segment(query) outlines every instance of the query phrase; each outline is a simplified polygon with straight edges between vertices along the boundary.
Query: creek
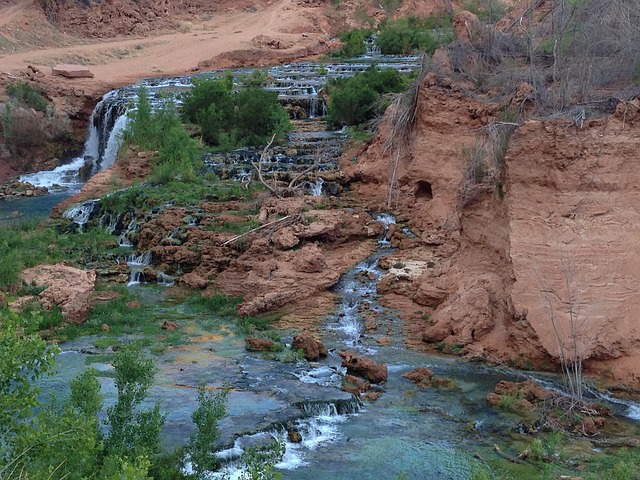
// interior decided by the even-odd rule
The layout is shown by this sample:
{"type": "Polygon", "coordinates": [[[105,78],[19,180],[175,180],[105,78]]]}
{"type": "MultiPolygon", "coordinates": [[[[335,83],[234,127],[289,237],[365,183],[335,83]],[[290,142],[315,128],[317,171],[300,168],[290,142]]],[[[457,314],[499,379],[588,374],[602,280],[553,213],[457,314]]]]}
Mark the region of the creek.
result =
{"type": "MultiPolygon", "coordinates": [[[[193,429],[190,416],[196,406],[196,386],[201,382],[212,388],[232,387],[227,402],[228,414],[221,423],[220,457],[225,460],[227,474],[237,478],[239,472],[234,462],[244,447],[263,442],[262,437],[280,436],[288,445],[284,459],[278,466],[285,479],[414,479],[467,479],[477,461],[472,454],[488,455],[494,443],[510,442],[520,431],[519,419],[489,407],[484,399],[500,380],[522,381],[530,376],[514,370],[462,362],[452,357],[425,355],[404,346],[401,318],[380,304],[375,286],[383,273],[377,261],[391,250],[381,241],[377,252],[348,271],[334,288],[336,312],[319,321],[322,340],[329,349],[329,357],[313,364],[293,358],[283,362],[244,350],[244,340],[222,321],[166,302],[163,286],[146,284],[139,274],[147,261],[143,254],[129,256],[127,263],[133,267],[129,286],[149,309],[154,309],[160,317],[180,320],[183,339],[158,354],[158,374],[146,404],[160,403],[167,416],[163,442],[169,447],[186,444],[193,429]],[[389,381],[374,388],[382,395],[375,401],[362,401],[340,390],[344,373],[337,351],[348,350],[389,365],[389,381]],[[420,388],[400,376],[418,366],[427,366],[439,376],[454,380],[454,389],[420,388]],[[284,426],[290,424],[302,434],[302,443],[289,443],[284,426]],[[366,328],[371,318],[375,319],[376,329],[366,328]]],[[[313,158],[317,145],[323,143],[329,153],[323,168],[328,171],[336,168],[335,160],[345,133],[325,131],[321,118],[324,106],[319,87],[330,77],[348,75],[368,67],[368,61],[330,65],[307,63],[269,68],[270,88],[277,91],[284,104],[295,106],[305,125],[291,135],[291,144],[275,152],[273,170],[305,168],[313,158]]],[[[79,189],[85,177],[114,163],[120,133],[126,125],[126,111],[136,94],[137,85],[107,93],[93,113],[84,155],[54,172],[40,172],[21,179],[51,188],[52,194],[21,204],[15,203],[6,211],[34,212],[34,217],[47,211],[62,198],[79,189]]],[[[114,401],[115,391],[109,359],[93,354],[106,353],[93,345],[99,337],[86,337],[61,344],[62,352],[57,359],[57,375],[42,382],[46,393],[66,394],[70,380],[90,365],[99,369],[106,406],[114,401]]],[[[207,154],[205,162],[222,177],[242,178],[249,170],[256,151],[236,151],[225,155],[207,154]]],[[[189,77],[143,81],[155,99],[190,87],[189,77]]],[[[632,428],[640,410],[635,403],[613,403],[621,422],[629,421],[632,428]]],[[[420,58],[377,59],[380,67],[391,66],[405,71],[417,68],[420,58]]],[[[88,207],[69,215],[79,224],[92,213],[88,207]]],[[[329,182],[317,182],[309,186],[314,194],[322,193],[329,182]]],[[[232,70],[235,78],[250,74],[249,70],[232,70]]],[[[293,332],[283,332],[283,341],[290,343],[293,332]]],[[[393,217],[383,216],[380,220],[393,223],[393,217]]],[[[557,388],[552,376],[544,381],[557,388]]]]}

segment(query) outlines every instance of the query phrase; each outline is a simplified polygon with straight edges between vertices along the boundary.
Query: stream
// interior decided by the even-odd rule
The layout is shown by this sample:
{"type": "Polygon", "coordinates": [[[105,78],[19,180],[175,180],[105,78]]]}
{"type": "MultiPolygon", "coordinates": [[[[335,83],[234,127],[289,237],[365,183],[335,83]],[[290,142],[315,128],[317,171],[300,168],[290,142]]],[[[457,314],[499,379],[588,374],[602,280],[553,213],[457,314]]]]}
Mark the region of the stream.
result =
{"type": "MultiPolygon", "coordinates": [[[[379,303],[375,285],[385,272],[378,267],[378,260],[392,251],[382,240],[376,253],[351,268],[334,288],[336,311],[322,320],[322,341],[329,349],[329,357],[319,362],[277,361],[245,350],[243,338],[234,334],[232,328],[204,314],[196,314],[166,303],[164,286],[145,284],[140,275],[132,275],[129,285],[149,307],[177,318],[190,339],[157,355],[158,371],[146,405],[159,402],[167,416],[163,439],[168,448],[185,444],[193,430],[191,414],[196,407],[197,385],[203,381],[211,388],[231,387],[227,403],[228,415],[221,421],[220,457],[230,478],[238,478],[239,471],[234,461],[241,454],[242,448],[263,442],[262,437],[278,436],[287,442],[284,460],[278,466],[285,479],[371,480],[400,478],[445,480],[469,478],[475,463],[473,453],[487,454],[494,443],[505,442],[520,429],[516,418],[488,406],[484,398],[500,380],[522,381],[530,377],[527,373],[460,361],[453,357],[425,355],[404,346],[401,318],[379,303]],[[340,389],[344,372],[337,351],[346,350],[388,364],[389,381],[374,388],[382,394],[376,401],[361,401],[340,389]],[[437,376],[452,379],[456,386],[450,389],[420,388],[400,375],[419,366],[430,367],[437,376]],[[302,443],[290,443],[283,426],[291,423],[302,435],[302,443]],[[373,317],[376,329],[365,327],[373,317]]],[[[371,65],[365,61],[321,66],[308,63],[269,68],[270,88],[277,91],[283,103],[300,107],[306,126],[291,133],[295,154],[287,147],[275,152],[273,170],[302,168],[309,164],[319,143],[327,144],[326,170],[332,170],[345,132],[326,132],[321,118],[324,106],[319,90],[328,77],[355,74],[371,65]]],[[[22,176],[22,180],[48,187],[53,193],[44,197],[0,204],[0,222],[9,219],[13,210],[35,217],[46,215],[54,205],[83,185],[80,171],[89,165],[93,173],[114,163],[120,133],[126,125],[126,113],[138,87],[132,86],[107,93],[93,112],[84,155],[55,171],[22,176]]],[[[63,351],[57,358],[57,375],[42,381],[45,392],[63,395],[68,391],[69,381],[91,365],[103,373],[100,377],[106,406],[112,404],[116,393],[109,360],[92,354],[102,352],[93,345],[98,337],[85,337],[59,345],[63,351]]],[[[208,154],[204,161],[222,177],[242,179],[255,152],[236,151],[226,154],[208,154]]],[[[143,81],[154,98],[162,98],[162,92],[179,92],[190,87],[189,77],[143,81]]],[[[635,425],[640,415],[640,407],[631,402],[612,403],[620,421],[635,425]]],[[[378,67],[392,66],[403,71],[416,69],[421,60],[416,57],[378,58],[378,67]]],[[[126,259],[133,272],[140,273],[148,260],[141,253],[126,259]]],[[[323,193],[323,182],[310,185],[316,195],[323,193]]],[[[70,217],[78,219],[91,213],[81,209],[70,217]]],[[[250,74],[250,70],[232,70],[234,77],[250,74]]],[[[391,216],[381,215],[378,220],[388,223],[396,222],[391,216]]],[[[290,343],[292,332],[284,333],[283,341],[290,343]]],[[[544,379],[549,385],[558,387],[553,377],[544,379]]]]}

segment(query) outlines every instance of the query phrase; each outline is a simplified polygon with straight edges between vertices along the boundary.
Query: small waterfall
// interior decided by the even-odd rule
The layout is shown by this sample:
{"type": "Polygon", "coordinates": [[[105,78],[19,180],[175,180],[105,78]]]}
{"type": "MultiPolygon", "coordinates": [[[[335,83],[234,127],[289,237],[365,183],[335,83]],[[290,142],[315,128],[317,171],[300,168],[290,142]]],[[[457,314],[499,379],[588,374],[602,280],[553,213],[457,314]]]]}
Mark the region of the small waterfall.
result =
{"type": "Polygon", "coordinates": [[[129,278],[128,286],[139,284],[144,282],[144,269],[151,265],[152,257],[152,253],[149,251],[139,254],[131,254],[125,259],[130,271],[130,280],[129,278]]]}
{"type": "Polygon", "coordinates": [[[129,223],[119,236],[118,241],[119,246],[124,247],[133,247],[134,245],[130,237],[136,232],[138,228],[138,224],[136,222],[136,218],[134,214],[131,214],[131,219],[129,223]]]}
{"type": "Polygon", "coordinates": [[[103,153],[100,159],[99,168],[101,170],[108,168],[114,164],[117,157],[118,151],[122,142],[122,134],[126,129],[129,119],[127,115],[123,114],[117,118],[110,133],[103,153]]]}
{"type": "Polygon", "coordinates": [[[157,272],[157,282],[159,285],[166,286],[173,286],[175,282],[175,281],[174,277],[163,272],[157,272]]]}
{"type": "MultiPolygon", "coordinates": [[[[312,417],[296,420],[291,426],[303,439],[297,443],[291,442],[286,429],[280,428],[273,431],[244,436],[236,439],[233,447],[216,453],[219,459],[228,463],[219,471],[209,474],[208,478],[240,479],[245,478],[245,472],[238,460],[247,448],[256,445],[267,445],[276,440],[285,444],[285,452],[281,461],[274,466],[278,469],[291,471],[308,464],[305,460],[306,454],[321,447],[336,442],[341,436],[339,425],[347,420],[347,414],[341,414],[335,404],[324,404],[316,406],[309,407],[312,417]]],[[[362,410],[358,407],[348,414],[356,414],[362,410]]],[[[192,470],[191,464],[186,467],[186,474],[192,470]]]]}
{"type": "Polygon", "coordinates": [[[63,217],[70,219],[76,224],[82,228],[89,220],[96,207],[99,203],[99,200],[90,200],[74,206],[70,208],[63,213],[63,217]]]}
{"type": "Polygon", "coordinates": [[[312,196],[323,196],[322,189],[324,183],[324,179],[319,177],[315,183],[311,182],[308,182],[309,191],[312,196]]]}
{"type": "Polygon", "coordinates": [[[309,118],[313,118],[317,117],[318,105],[318,100],[317,96],[313,96],[311,100],[310,107],[309,118]]]}
{"type": "Polygon", "coordinates": [[[373,215],[374,220],[378,221],[384,225],[385,232],[383,236],[378,240],[378,244],[384,247],[390,247],[390,242],[387,238],[387,233],[389,229],[390,225],[395,224],[396,220],[394,216],[386,213],[380,213],[373,215]]]}

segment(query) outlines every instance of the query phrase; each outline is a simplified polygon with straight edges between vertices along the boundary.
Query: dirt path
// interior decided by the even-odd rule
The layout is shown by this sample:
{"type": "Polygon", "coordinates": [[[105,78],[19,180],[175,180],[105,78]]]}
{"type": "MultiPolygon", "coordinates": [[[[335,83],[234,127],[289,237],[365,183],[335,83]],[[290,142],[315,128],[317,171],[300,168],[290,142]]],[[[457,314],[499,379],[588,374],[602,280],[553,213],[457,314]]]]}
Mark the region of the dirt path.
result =
{"type": "MultiPolygon", "coordinates": [[[[213,16],[210,20],[183,25],[182,32],[147,37],[107,40],[102,42],[51,48],[35,49],[30,51],[0,56],[0,72],[9,72],[23,69],[28,65],[34,65],[50,76],[49,66],[61,63],[84,63],[94,73],[96,83],[103,82],[110,85],[123,85],[144,77],[182,74],[194,70],[200,62],[208,61],[221,53],[255,48],[251,40],[260,35],[279,41],[285,46],[282,51],[314,45],[329,38],[328,32],[306,31],[307,26],[311,31],[315,27],[309,23],[315,13],[320,14],[319,8],[303,8],[293,5],[291,0],[281,0],[262,11],[220,14],[213,16]]],[[[29,6],[34,0],[26,0],[18,4],[0,10],[0,23],[14,21],[26,26],[30,13],[29,6]]]]}
{"type": "Polygon", "coordinates": [[[33,4],[35,0],[24,0],[14,5],[10,5],[0,8],[0,26],[9,24],[15,20],[19,15],[23,13],[25,9],[33,4]]]}

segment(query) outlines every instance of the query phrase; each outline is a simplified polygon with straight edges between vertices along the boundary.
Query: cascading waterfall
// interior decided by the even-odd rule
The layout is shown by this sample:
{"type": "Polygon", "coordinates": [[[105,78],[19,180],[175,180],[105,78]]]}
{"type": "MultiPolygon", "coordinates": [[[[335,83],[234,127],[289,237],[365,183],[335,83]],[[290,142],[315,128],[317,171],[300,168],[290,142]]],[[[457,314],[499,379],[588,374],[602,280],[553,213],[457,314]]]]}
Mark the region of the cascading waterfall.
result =
{"type": "Polygon", "coordinates": [[[20,176],[20,180],[34,185],[48,188],[50,191],[63,190],[78,191],[87,179],[105,166],[113,164],[117,153],[117,144],[120,133],[126,124],[122,118],[126,118],[126,103],[124,97],[118,89],[104,95],[91,114],[88,132],[83,154],[67,164],[59,166],[53,170],[37,172],[20,176]]]}
{"type": "Polygon", "coordinates": [[[81,228],[88,222],[97,205],[99,204],[99,200],[90,200],[74,206],[70,208],[63,213],[63,217],[70,219],[81,228]]]}
{"type": "Polygon", "coordinates": [[[316,196],[322,196],[322,188],[324,183],[324,179],[320,178],[319,177],[315,183],[311,182],[308,182],[308,184],[309,190],[311,195],[316,196]]]}
{"type": "MultiPolygon", "coordinates": [[[[309,416],[308,418],[299,419],[288,427],[299,433],[302,440],[298,442],[291,442],[287,429],[279,428],[271,431],[251,435],[241,436],[235,440],[233,447],[216,453],[217,458],[227,463],[222,469],[214,473],[210,474],[210,478],[241,479],[246,472],[238,460],[244,452],[246,448],[257,445],[267,445],[275,440],[284,444],[285,450],[282,460],[274,466],[279,469],[291,471],[308,464],[304,457],[307,453],[334,442],[341,437],[339,426],[348,419],[348,415],[339,413],[335,404],[314,405],[304,409],[309,416]]],[[[356,406],[349,414],[353,415],[360,412],[360,407],[356,406]]],[[[187,465],[186,473],[191,473],[191,466],[187,465]]]]}
{"type": "Polygon", "coordinates": [[[144,281],[144,268],[151,266],[152,254],[150,251],[139,254],[134,253],[128,256],[125,260],[130,270],[130,278],[127,286],[138,285],[144,281]]]}

